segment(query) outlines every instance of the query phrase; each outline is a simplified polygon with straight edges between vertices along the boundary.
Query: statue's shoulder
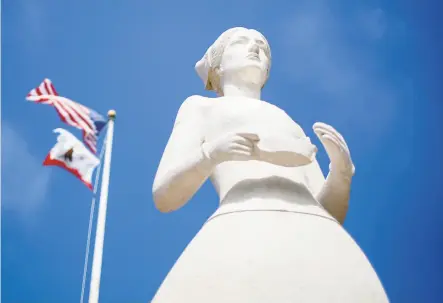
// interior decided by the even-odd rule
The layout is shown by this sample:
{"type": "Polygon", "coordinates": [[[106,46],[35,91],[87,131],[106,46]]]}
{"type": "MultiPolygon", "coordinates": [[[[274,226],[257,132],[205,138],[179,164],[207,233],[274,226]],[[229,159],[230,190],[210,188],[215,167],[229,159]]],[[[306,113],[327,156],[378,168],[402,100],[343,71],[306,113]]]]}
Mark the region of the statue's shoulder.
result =
{"type": "Polygon", "coordinates": [[[181,121],[193,121],[195,122],[202,119],[207,113],[211,103],[209,98],[197,95],[192,95],[185,99],[180,106],[177,113],[174,125],[178,124],[181,121]]]}
{"type": "Polygon", "coordinates": [[[211,106],[212,102],[211,98],[206,97],[198,95],[192,95],[185,99],[180,106],[179,111],[179,113],[189,113],[194,112],[195,114],[200,113],[202,113],[211,106]]]}

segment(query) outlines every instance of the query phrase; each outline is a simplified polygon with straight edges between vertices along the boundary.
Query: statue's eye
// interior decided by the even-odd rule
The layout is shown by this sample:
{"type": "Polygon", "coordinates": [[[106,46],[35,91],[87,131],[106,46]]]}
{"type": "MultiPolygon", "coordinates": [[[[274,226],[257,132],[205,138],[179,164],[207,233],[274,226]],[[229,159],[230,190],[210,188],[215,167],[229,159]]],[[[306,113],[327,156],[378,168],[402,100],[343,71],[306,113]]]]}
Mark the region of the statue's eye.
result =
{"type": "Polygon", "coordinates": [[[241,44],[246,42],[250,40],[248,38],[244,36],[239,36],[241,37],[237,37],[230,43],[233,44],[241,44]]]}
{"type": "Polygon", "coordinates": [[[229,44],[233,45],[242,44],[244,41],[240,39],[235,39],[237,40],[234,40],[229,44]]]}

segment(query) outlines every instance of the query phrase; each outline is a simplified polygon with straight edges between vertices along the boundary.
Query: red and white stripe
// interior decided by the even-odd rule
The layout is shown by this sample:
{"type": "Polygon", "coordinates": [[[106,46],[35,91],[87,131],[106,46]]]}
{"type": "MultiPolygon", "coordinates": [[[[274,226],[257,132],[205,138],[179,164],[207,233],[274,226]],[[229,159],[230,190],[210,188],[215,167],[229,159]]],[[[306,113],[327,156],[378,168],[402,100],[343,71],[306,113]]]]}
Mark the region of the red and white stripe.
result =
{"type": "Polygon", "coordinates": [[[83,139],[86,145],[95,153],[98,151],[96,147],[97,143],[96,128],[94,123],[89,114],[90,109],[78,103],[64,97],[59,96],[50,79],[45,79],[37,88],[31,90],[28,94],[26,98],[29,101],[51,105],[55,108],[61,120],[66,123],[83,131],[83,139]]]}
{"type": "Polygon", "coordinates": [[[97,147],[96,149],[97,143],[97,136],[93,133],[89,133],[83,132],[83,140],[88,147],[95,153],[97,153],[97,147]]]}

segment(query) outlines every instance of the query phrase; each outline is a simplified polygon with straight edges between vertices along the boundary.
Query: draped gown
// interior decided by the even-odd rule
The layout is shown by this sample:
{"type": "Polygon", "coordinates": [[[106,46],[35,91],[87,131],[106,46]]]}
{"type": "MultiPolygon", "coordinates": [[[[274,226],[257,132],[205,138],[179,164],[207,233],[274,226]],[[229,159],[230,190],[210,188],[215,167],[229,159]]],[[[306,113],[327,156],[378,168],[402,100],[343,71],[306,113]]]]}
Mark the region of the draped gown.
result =
{"type": "MultiPolygon", "coordinates": [[[[346,303],[384,303],[389,302],[375,271],[363,252],[347,232],[322,206],[315,197],[325,180],[316,160],[308,165],[293,167],[283,167],[258,160],[225,162],[216,166],[210,178],[220,198],[219,207],[208,219],[180,256],[158,290],[152,302],[157,303],[291,303],[297,302],[346,303]]],[[[167,151],[163,157],[179,157],[205,140],[211,140],[227,132],[256,132],[260,138],[278,137],[289,141],[305,136],[303,130],[283,110],[266,102],[241,98],[225,97],[216,99],[204,100],[197,114],[184,111],[177,116],[177,121],[167,147],[181,152],[167,151]]]]}

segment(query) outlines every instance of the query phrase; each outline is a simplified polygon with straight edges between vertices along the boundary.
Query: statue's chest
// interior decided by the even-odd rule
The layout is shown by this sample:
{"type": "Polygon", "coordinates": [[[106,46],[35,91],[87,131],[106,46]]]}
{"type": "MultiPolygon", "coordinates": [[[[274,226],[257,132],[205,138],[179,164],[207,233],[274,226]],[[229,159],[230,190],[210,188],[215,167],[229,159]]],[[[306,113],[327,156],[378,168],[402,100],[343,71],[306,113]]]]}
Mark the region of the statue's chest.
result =
{"type": "Polygon", "coordinates": [[[296,134],[298,128],[296,124],[284,111],[273,105],[265,102],[255,101],[223,100],[216,103],[210,108],[205,119],[206,123],[204,132],[211,137],[228,132],[242,132],[269,133],[277,133],[280,135],[288,134],[289,135],[302,135],[296,134]]]}

